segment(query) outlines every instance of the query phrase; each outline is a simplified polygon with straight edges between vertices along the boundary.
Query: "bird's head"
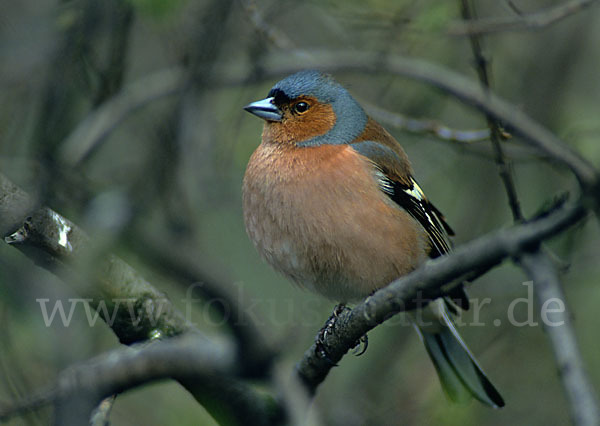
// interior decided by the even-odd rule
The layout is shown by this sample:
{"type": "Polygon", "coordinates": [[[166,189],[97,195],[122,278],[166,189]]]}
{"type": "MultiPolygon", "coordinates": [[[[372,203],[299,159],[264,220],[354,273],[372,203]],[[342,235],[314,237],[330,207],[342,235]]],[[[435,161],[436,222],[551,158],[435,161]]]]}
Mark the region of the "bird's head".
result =
{"type": "Polygon", "coordinates": [[[329,75],[313,70],[309,70],[296,73],[285,78],[274,85],[265,99],[248,104],[244,109],[266,121],[262,140],[276,143],[291,144],[298,146],[317,146],[323,144],[343,144],[352,142],[363,131],[367,121],[367,115],[346,89],[339,84],[329,75]]]}

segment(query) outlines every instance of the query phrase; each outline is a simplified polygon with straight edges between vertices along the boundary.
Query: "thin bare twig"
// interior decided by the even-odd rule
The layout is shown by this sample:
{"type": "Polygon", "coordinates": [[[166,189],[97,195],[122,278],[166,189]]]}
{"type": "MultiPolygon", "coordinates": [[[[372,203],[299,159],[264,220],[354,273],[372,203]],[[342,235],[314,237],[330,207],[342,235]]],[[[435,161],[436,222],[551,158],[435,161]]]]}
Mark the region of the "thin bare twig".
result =
{"type": "MultiPolygon", "coordinates": [[[[523,217],[520,206],[515,185],[512,177],[511,166],[505,156],[501,145],[502,133],[500,126],[497,120],[489,114],[486,114],[486,118],[490,132],[490,138],[492,145],[496,164],[507,195],[514,222],[522,221],[523,217]]],[[[486,92],[489,92],[490,86],[490,82],[487,59],[483,55],[480,38],[477,34],[470,34],[469,38],[473,54],[475,59],[476,69],[482,86],[486,92]]],[[[463,18],[467,21],[471,21],[475,15],[474,9],[472,10],[468,0],[461,0],[461,10],[463,18]]]]}
{"type": "MultiPolygon", "coordinates": [[[[249,81],[247,76],[219,76],[212,82],[211,87],[219,87],[245,84],[273,79],[309,67],[314,67],[329,72],[338,72],[389,73],[406,77],[431,85],[450,94],[458,99],[487,113],[507,126],[508,130],[523,137],[545,157],[569,167],[584,187],[592,187],[598,184],[598,176],[593,166],[570,147],[545,128],[512,105],[494,94],[483,91],[479,85],[448,69],[421,60],[396,56],[387,58],[383,63],[379,55],[365,52],[347,52],[313,51],[310,58],[299,61],[296,55],[290,54],[289,61],[278,60],[271,64],[268,57],[263,71],[258,78],[249,81]]],[[[164,71],[164,75],[154,74],[147,77],[162,86],[147,95],[142,81],[136,82],[136,96],[119,95],[85,120],[87,124],[80,127],[77,131],[81,140],[81,148],[74,132],[68,139],[73,143],[65,143],[62,158],[69,164],[75,163],[89,152],[89,147],[93,146],[136,109],[155,99],[171,95],[183,90],[181,69],[174,68],[164,71]],[[112,110],[114,103],[122,103],[119,113],[112,110]]]]}
{"type": "MultiPolygon", "coordinates": [[[[442,142],[450,142],[467,154],[478,156],[488,160],[494,161],[494,154],[488,145],[481,143],[490,140],[490,129],[478,129],[466,130],[451,128],[435,120],[410,117],[381,108],[361,99],[361,104],[369,115],[381,123],[399,130],[420,135],[430,134],[435,136],[435,140],[442,142]]],[[[548,157],[541,154],[529,146],[513,144],[504,148],[505,157],[513,162],[549,161],[548,157]]],[[[503,139],[510,140],[511,136],[507,133],[503,133],[503,139]]]]}
{"type": "Polygon", "coordinates": [[[366,102],[361,102],[368,114],[378,121],[412,133],[421,134],[431,134],[442,140],[465,144],[469,144],[489,140],[491,132],[487,129],[467,130],[454,129],[444,125],[434,120],[422,119],[418,119],[391,112],[366,102]]]}
{"type": "Polygon", "coordinates": [[[515,17],[492,18],[456,23],[448,30],[448,34],[455,35],[489,34],[513,31],[529,31],[542,29],[560,21],[594,4],[598,0],[572,0],[556,6],[530,14],[525,14],[515,17]]]}
{"type": "Polygon", "coordinates": [[[512,13],[516,15],[521,17],[523,14],[521,10],[515,5],[513,0],[504,0],[503,3],[506,9],[507,9],[512,13]]]}
{"type": "Polygon", "coordinates": [[[95,107],[120,90],[125,75],[127,55],[131,37],[130,36],[133,25],[134,9],[133,5],[127,2],[116,1],[110,9],[112,15],[110,21],[108,59],[102,69],[98,69],[99,85],[94,95],[93,104],[95,107]]]}
{"type": "Polygon", "coordinates": [[[287,50],[296,48],[294,44],[286,34],[270,25],[264,18],[257,5],[255,0],[239,0],[250,21],[253,25],[259,34],[266,38],[271,44],[280,49],[287,50]]]}
{"type": "MultiPolygon", "coordinates": [[[[107,100],[95,110],[90,113],[73,131],[61,146],[60,157],[65,164],[73,166],[85,161],[120,124],[135,112],[152,102],[181,93],[184,88],[184,73],[183,69],[175,67],[159,71],[141,78],[125,87],[123,91],[107,100]]],[[[474,130],[464,130],[454,129],[432,120],[419,120],[391,113],[370,104],[366,109],[373,116],[379,120],[415,133],[430,133],[443,140],[467,143],[475,142],[489,139],[489,131],[484,129],[474,130]]],[[[223,82],[224,85],[232,84],[238,85],[248,81],[244,77],[233,81],[223,82]]],[[[262,79],[272,78],[277,73],[267,72],[262,79]]]]}
{"type": "Polygon", "coordinates": [[[183,89],[184,73],[183,68],[170,68],[146,76],[126,86],[122,92],[106,101],[79,123],[60,147],[60,158],[65,164],[73,166],[85,160],[114,129],[127,117],[150,102],[180,93],[183,89]]]}

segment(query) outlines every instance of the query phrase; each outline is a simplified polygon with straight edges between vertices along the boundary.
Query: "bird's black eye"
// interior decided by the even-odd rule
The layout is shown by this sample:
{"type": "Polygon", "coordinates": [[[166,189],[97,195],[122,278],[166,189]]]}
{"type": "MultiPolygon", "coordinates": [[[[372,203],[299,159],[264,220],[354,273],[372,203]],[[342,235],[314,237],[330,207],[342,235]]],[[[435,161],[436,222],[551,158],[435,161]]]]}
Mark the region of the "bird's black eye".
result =
{"type": "Polygon", "coordinates": [[[310,107],[310,105],[306,102],[301,101],[301,102],[296,103],[293,107],[294,111],[299,114],[302,114],[306,112],[310,107]]]}

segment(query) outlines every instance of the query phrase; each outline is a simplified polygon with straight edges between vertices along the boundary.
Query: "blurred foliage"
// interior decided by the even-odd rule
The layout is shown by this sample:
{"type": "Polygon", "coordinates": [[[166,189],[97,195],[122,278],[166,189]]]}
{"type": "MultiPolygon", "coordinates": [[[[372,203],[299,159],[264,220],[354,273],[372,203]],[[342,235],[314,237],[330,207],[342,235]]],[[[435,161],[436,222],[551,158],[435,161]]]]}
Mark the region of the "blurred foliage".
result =
{"type": "Polygon", "coordinates": [[[128,0],[140,13],[148,15],[157,19],[163,19],[171,14],[175,14],[187,0],[128,0]]]}
{"type": "MultiPolygon", "coordinates": [[[[156,270],[132,241],[144,234],[163,240],[166,251],[174,245],[193,253],[210,274],[239,290],[238,298],[256,315],[269,338],[285,349],[279,362],[289,373],[329,314],[333,303],[293,287],[263,264],[246,238],[241,217],[241,182],[246,161],[259,142],[261,123],[241,110],[246,103],[263,97],[275,80],[226,88],[212,83],[222,70],[259,78],[265,56],[284,53],[259,33],[242,1],[81,0],[45,1],[3,2],[0,33],[0,169],[54,209],[85,228],[99,244],[99,252],[118,252],[186,312],[187,287],[156,270]],[[141,78],[174,66],[188,70],[186,90],[151,101],[126,117],[75,167],[63,164],[60,146],[90,113],[141,78]]],[[[486,326],[462,326],[461,333],[505,398],[508,406],[497,412],[474,403],[459,407],[446,401],[426,353],[411,327],[395,319],[369,334],[370,348],[362,357],[347,356],[319,389],[312,413],[330,425],[394,424],[413,425],[446,425],[567,424],[567,412],[552,355],[541,327],[513,327],[506,322],[508,307],[513,300],[527,295],[522,272],[508,263],[478,280],[471,288],[473,298],[491,298],[479,316],[486,326]]],[[[594,7],[540,31],[499,34],[485,38],[485,53],[491,61],[494,90],[568,142],[593,163],[600,167],[599,118],[600,10],[594,7]]],[[[476,78],[467,38],[448,36],[445,30],[460,17],[458,2],[368,0],[289,1],[273,0],[254,3],[264,20],[306,53],[315,48],[370,50],[420,57],[476,78]]],[[[104,323],[89,327],[83,310],[76,309],[70,326],[44,324],[37,299],[46,298],[52,303],[78,297],[70,288],[12,248],[0,244],[0,401],[19,398],[52,381],[59,370],[119,345],[104,323]]],[[[409,153],[421,186],[457,231],[456,244],[511,223],[511,217],[487,142],[469,147],[389,128],[409,153]]],[[[551,242],[552,251],[572,266],[564,275],[564,285],[590,375],[600,385],[600,367],[595,310],[600,298],[598,283],[598,221],[591,220],[551,242]]],[[[467,129],[486,126],[482,114],[421,83],[383,75],[342,74],[336,77],[360,99],[407,115],[438,120],[448,126],[467,129]]],[[[113,425],[214,424],[207,414],[179,385],[164,383],[137,389],[118,398],[111,418],[113,425]]],[[[517,139],[506,143],[525,215],[530,215],[558,192],[578,190],[569,172],[531,156],[511,155],[523,142],[517,139]]],[[[190,320],[215,337],[225,331],[209,304],[193,300],[190,320]]],[[[505,1],[481,0],[476,2],[480,16],[511,16],[505,1]]],[[[45,409],[7,424],[47,424],[50,413],[45,409]]],[[[512,1],[525,13],[558,3],[539,0],[512,1]]],[[[525,319],[527,306],[518,304],[514,316],[525,319]]]]}

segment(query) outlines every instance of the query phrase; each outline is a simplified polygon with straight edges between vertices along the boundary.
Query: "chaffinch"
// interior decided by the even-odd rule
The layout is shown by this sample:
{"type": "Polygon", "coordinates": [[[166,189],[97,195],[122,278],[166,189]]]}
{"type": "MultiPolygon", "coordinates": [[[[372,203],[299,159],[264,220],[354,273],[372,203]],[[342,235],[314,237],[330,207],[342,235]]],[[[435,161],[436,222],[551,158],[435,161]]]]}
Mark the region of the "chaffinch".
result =
{"type": "MultiPolygon", "coordinates": [[[[427,199],[413,177],[412,167],[402,147],[384,128],[367,115],[350,93],[330,76],[313,70],[297,72],[275,84],[265,99],[246,105],[247,111],[265,120],[261,143],[249,160],[243,183],[243,209],[247,233],[261,256],[275,269],[299,285],[342,303],[359,300],[419,266],[428,258],[433,258],[450,252],[449,235],[454,235],[440,211],[427,199]]],[[[504,406],[503,399],[485,375],[458,334],[448,311],[457,307],[446,299],[436,299],[424,308],[424,318],[437,320],[416,327],[435,366],[443,388],[452,400],[459,401],[473,397],[493,407],[504,406]]],[[[452,296],[459,306],[468,308],[468,300],[461,287],[452,296]]]]}

